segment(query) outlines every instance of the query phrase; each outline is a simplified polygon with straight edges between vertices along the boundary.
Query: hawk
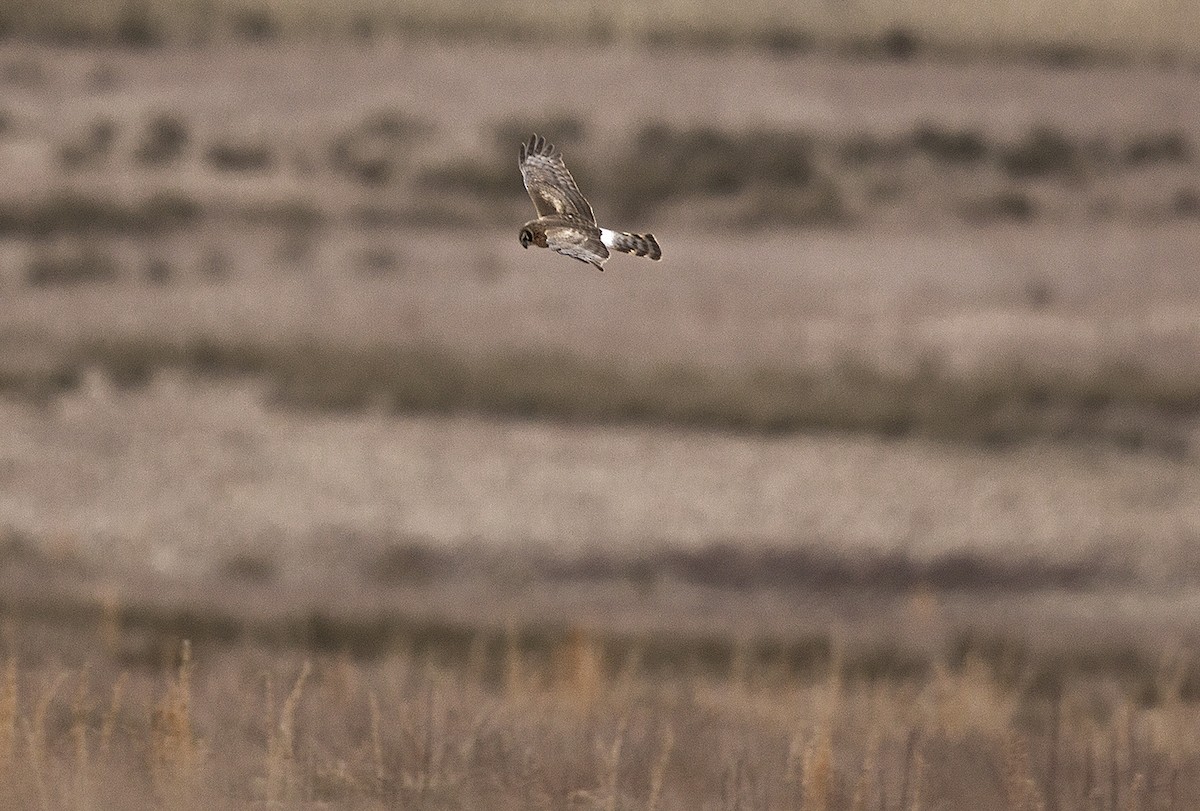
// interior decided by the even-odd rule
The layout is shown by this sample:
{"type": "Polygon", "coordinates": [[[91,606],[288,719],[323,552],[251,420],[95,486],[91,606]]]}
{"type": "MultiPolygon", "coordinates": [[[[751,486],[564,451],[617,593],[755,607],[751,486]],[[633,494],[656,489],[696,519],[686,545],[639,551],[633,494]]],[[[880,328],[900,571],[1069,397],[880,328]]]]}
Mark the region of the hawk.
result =
{"type": "Polygon", "coordinates": [[[654,236],[648,233],[643,235],[610,230],[598,226],[591,207],[580,191],[564,163],[560,152],[543,138],[535,134],[521,146],[519,164],[525,186],[539,216],[522,227],[518,238],[525,249],[533,244],[591,264],[601,271],[603,263],[610,257],[609,249],[657,260],[661,260],[661,250],[654,236]]]}

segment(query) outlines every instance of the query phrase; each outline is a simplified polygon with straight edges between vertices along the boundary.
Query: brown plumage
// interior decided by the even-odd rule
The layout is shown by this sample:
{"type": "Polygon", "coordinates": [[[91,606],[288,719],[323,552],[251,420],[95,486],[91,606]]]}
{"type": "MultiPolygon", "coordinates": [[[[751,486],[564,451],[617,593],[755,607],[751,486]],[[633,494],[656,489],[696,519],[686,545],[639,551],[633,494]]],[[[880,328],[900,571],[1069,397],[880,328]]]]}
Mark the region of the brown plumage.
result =
{"type": "Polygon", "coordinates": [[[612,231],[598,226],[590,205],[581,193],[564,163],[560,151],[536,134],[520,147],[520,168],[525,186],[539,216],[522,227],[519,238],[523,248],[533,244],[591,264],[600,270],[610,255],[609,249],[657,260],[661,259],[662,252],[654,236],[612,231]]]}

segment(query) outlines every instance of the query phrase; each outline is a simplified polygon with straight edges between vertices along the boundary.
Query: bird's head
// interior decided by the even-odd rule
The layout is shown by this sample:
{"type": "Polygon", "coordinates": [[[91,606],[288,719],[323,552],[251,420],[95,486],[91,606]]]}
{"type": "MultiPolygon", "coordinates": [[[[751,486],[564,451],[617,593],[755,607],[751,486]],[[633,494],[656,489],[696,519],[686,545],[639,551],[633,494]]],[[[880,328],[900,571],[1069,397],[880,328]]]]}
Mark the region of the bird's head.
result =
{"type": "Polygon", "coordinates": [[[527,249],[534,239],[533,231],[527,227],[525,227],[520,231],[519,238],[522,247],[527,249]]]}

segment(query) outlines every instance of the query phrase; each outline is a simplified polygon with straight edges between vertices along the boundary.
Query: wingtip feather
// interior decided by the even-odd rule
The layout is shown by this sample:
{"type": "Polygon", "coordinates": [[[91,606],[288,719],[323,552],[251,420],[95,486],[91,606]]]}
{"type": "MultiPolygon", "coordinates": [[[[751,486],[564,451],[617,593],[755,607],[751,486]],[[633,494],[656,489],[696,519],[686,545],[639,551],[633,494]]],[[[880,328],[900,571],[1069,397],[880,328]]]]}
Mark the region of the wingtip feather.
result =
{"type": "Polygon", "coordinates": [[[542,136],[534,132],[527,142],[522,144],[520,152],[522,163],[530,156],[538,156],[552,158],[557,154],[557,149],[542,136]]]}

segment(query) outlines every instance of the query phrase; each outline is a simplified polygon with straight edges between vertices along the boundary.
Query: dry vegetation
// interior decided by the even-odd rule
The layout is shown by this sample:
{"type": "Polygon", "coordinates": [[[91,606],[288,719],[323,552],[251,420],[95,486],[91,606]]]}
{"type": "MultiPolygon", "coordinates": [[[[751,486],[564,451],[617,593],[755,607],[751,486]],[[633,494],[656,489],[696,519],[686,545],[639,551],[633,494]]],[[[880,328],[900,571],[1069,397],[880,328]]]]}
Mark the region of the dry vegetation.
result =
{"type": "Polygon", "coordinates": [[[1200,54],[1200,16],[1190,4],[1161,0],[1111,0],[1085,5],[1066,3],[965,4],[951,9],[923,0],[865,0],[847,6],[811,1],[783,4],[762,0],[740,7],[736,16],[716,0],[663,0],[647,4],[625,0],[598,7],[578,0],[557,4],[554,15],[530,0],[503,0],[483,10],[466,1],[360,0],[332,5],[328,0],[223,0],[200,4],[178,0],[150,4],[96,0],[31,4],[10,1],[0,7],[0,32],[8,36],[65,43],[112,44],[143,48],[170,43],[209,43],[229,40],[258,43],[297,38],[376,40],[399,36],[524,42],[548,36],[574,42],[627,43],[712,49],[758,47],[785,54],[821,49],[905,59],[928,51],[957,55],[1031,56],[1056,63],[1131,57],[1192,58],[1200,54]]]}
{"type": "MultiPolygon", "coordinates": [[[[364,112],[362,120],[315,136],[326,143],[298,151],[286,139],[224,134],[195,138],[180,114],[156,114],[147,120],[91,122],[57,150],[56,168],[69,184],[0,201],[0,235],[12,238],[59,238],[83,235],[142,237],[190,231],[207,223],[266,225],[293,231],[333,224],[364,228],[423,225],[498,226],[520,218],[529,204],[513,172],[512,145],[534,126],[568,149],[573,168],[610,216],[641,221],[684,220],[690,225],[729,229],[890,227],[943,228],[1050,222],[1059,227],[1129,222],[1141,226],[1193,220],[1200,216],[1200,175],[1191,136],[1181,127],[1130,133],[1074,133],[1038,122],[1016,134],[990,133],[976,126],[917,122],[909,132],[824,132],[814,128],[728,128],[647,122],[620,140],[590,138],[586,121],[566,115],[550,121],[528,118],[486,126],[486,151],[450,151],[436,140],[432,123],[391,109],[364,112]],[[140,187],[115,196],[100,183],[117,171],[130,171],[140,187]],[[119,128],[127,142],[115,146],[113,132],[119,128]]],[[[30,135],[10,132],[10,142],[30,135]]]]}
{"type": "Polygon", "coordinates": [[[970,658],[917,679],[887,680],[845,672],[837,660],[799,679],[779,660],[741,657],[723,678],[713,678],[699,662],[649,679],[636,649],[619,661],[607,660],[587,632],[577,631],[535,656],[513,640],[473,648],[466,663],[445,663],[435,651],[401,648],[369,661],[333,654],[311,658],[184,642],[153,667],[121,670],[104,649],[120,643],[120,628],[75,637],[9,622],[5,643],[7,664],[0,691],[0,788],[8,806],[54,808],[358,807],[664,809],[887,809],[891,808],[1066,809],[1190,808],[1200,799],[1197,710],[1179,699],[1170,663],[1159,674],[1162,691],[1152,704],[1133,701],[1101,680],[1081,680],[1053,694],[1029,694],[1019,669],[1001,673],[970,658]]]}
{"type": "Polygon", "coordinates": [[[663,658],[692,645],[728,659],[732,638],[765,638],[824,657],[835,638],[876,649],[875,660],[918,673],[940,659],[956,661],[961,638],[1004,639],[1003,650],[1045,647],[1062,663],[1043,667],[1036,650],[1018,655],[1036,673],[1091,666],[1126,681],[1131,695],[1145,692],[1161,650],[1194,648],[1194,584],[1200,573],[1200,554],[1195,547],[1200,487],[1191,462],[1156,455],[1050,447],[984,453],[969,447],[846,436],[761,436],[661,429],[437,417],[298,416],[265,408],[253,390],[162,380],[139,392],[105,392],[102,380],[88,379],[83,391],[48,406],[3,405],[6,479],[0,577],[10,613],[87,623],[97,594],[119,597],[123,615],[148,635],[149,652],[131,647],[129,657],[156,661],[155,640],[168,636],[352,649],[368,655],[416,635],[461,654],[476,628],[510,624],[552,637],[568,625],[597,623],[597,635],[620,651],[622,632],[650,640],[663,658]],[[935,624],[912,620],[909,597],[928,593],[939,607],[935,624]]]}
{"type": "Polygon", "coordinates": [[[0,3],[0,431],[0,806],[55,808],[359,807],[650,809],[1186,809],[1200,804],[1200,672],[1195,617],[1200,505],[1200,281],[1195,273],[1200,184],[1197,14],[1188,3],[1006,4],[968,11],[920,2],[750,4],[738,18],[696,0],[545,16],[543,5],[328,3],[0,3]],[[558,142],[603,217],[661,234],[669,261],[584,275],[561,258],[522,253],[509,229],[529,214],[514,168],[515,144],[535,128],[558,142]],[[1057,67],[945,62],[970,54],[1034,56],[1057,67]],[[596,87],[589,105],[566,103],[583,73],[596,87]],[[566,31],[579,48],[539,44],[566,31]],[[836,50],[897,60],[831,59],[836,50]]]}
{"type": "MultiPolygon", "coordinates": [[[[22,99],[0,128],[11,192],[0,197],[0,239],[6,250],[4,281],[13,294],[4,316],[0,386],[9,393],[42,398],[77,386],[88,368],[101,368],[120,384],[136,384],[169,367],[228,377],[254,373],[270,381],[277,404],[321,409],[480,413],[577,421],[639,421],[766,432],[835,430],[1003,444],[1035,439],[1096,441],[1178,455],[1189,453],[1200,402],[1195,361],[1200,329],[1178,309],[1195,294],[1176,234],[1188,234],[1200,210],[1200,168],[1186,120],[1092,127],[1065,120],[1006,129],[1002,122],[944,123],[918,110],[911,125],[682,124],[652,117],[609,128],[591,113],[563,110],[544,116],[487,113],[452,127],[437,109],[375,103],[339,109],[325,97],[339,87],[313,88],[314,106],[292,122],[288,111],[246,110],[230,117],[165,79],[138,79],[173,65],[167,55],[127,55],[100,67],[49,68],[38,48],[24,48],[7,63],[7,79],[22,99]],[[622,223],[661,223],[690,285],[646,279],[603,306],[570,294],[582,281],[568,270],[518,291],[492,228],[523,220],[528,204],[513,170],[513,144],[535,127],[563,145],[598,208],[622,223]],[[917,275],[881,282],[878,269],[895,260],[886,242],[856,276],[811,255],[812,234],[832,241],[834,263],[876,240],[916,232],[952,247],[931,249],[917,275]],[[1177,252],[1154,287],[1130,282],[1142,257],[1099,256],[1127,230],[1177,252]],[[984,246],[993,271],[982,296],[967,281],[920,277],[954,260],[955,242],[984,246]],[[995,329],[942,336],[957,308],[991,297],[995,329]],[[1066,230],[1085,235],[1078,254],[1052,266],[1024,238],[1050,243],[1066,230]],[[57,110],[58,92],[119,99],[92,116],[57,110]],[[893,297],[870,316],[833,314],[811,303],[838,297],[841,309],[893,297]],[[479,229],[462,256],[435,249],[462,228],[479,229]],[[1146,307],[1121,323],[1104,302],[1129,296],[1146,307]],[[31,164],[56,182],[29,184],[31,164]]],[[[197,72],[213,74],[213,98],[224,99],[240,79],[227,64],[197,52],[197,72]]],[[[260,92],[304,51],[240,54],[259,62],[260,92]]],[[[502,81],[512,87],[528,79],[530,67],[518,65],[502,81]]],[[[438,75],[412,79],[421,93],[436,92],[438,75]]],[[[910,91],[938,69],[925,68],[906,80],[910,91]]],[[[870,87],[884,75],[872,72],[847,87],[870,87]]],[[[390,69],[419,68],[430,53],[390,69]]]]}
{"type": "MultiPolygon", "coordinates": [[[[601,423],[644,423],[770,433],[834,431],[972,442],[996,447],[1035,440],[1099,443],[1184,457],[1191,454],[1195,421],[1200,412],[1200,381],[1163,377],[1135,365],[1116,362],[1083,372],[1046,371],[1017,359],[961,374],[946,369],[936,359],[924,358],[911,369],[890,372],[852,356],[830,365],[784,368],[760,367],[732,373],[664,364],[644,369],[534,351],[472,358],[434,347],[365,346],[340,349],[318,345],[235,344],[205,336],[175,344],[146,339],[90,341],[83,345],[50,347],[33,365],[16,350],[0,368],[0,384],[8,394],[40,400],[75,390],[89,369],[123,386],[140,386],[164,371],[183,371],[221,380],[251,375],[269,382],[268,400],[280,407],[355,413],[480,413],[512,418],[601,423]]],[[[115,266],[88,260],[88,279],[103,281],[115,266]]]]}

